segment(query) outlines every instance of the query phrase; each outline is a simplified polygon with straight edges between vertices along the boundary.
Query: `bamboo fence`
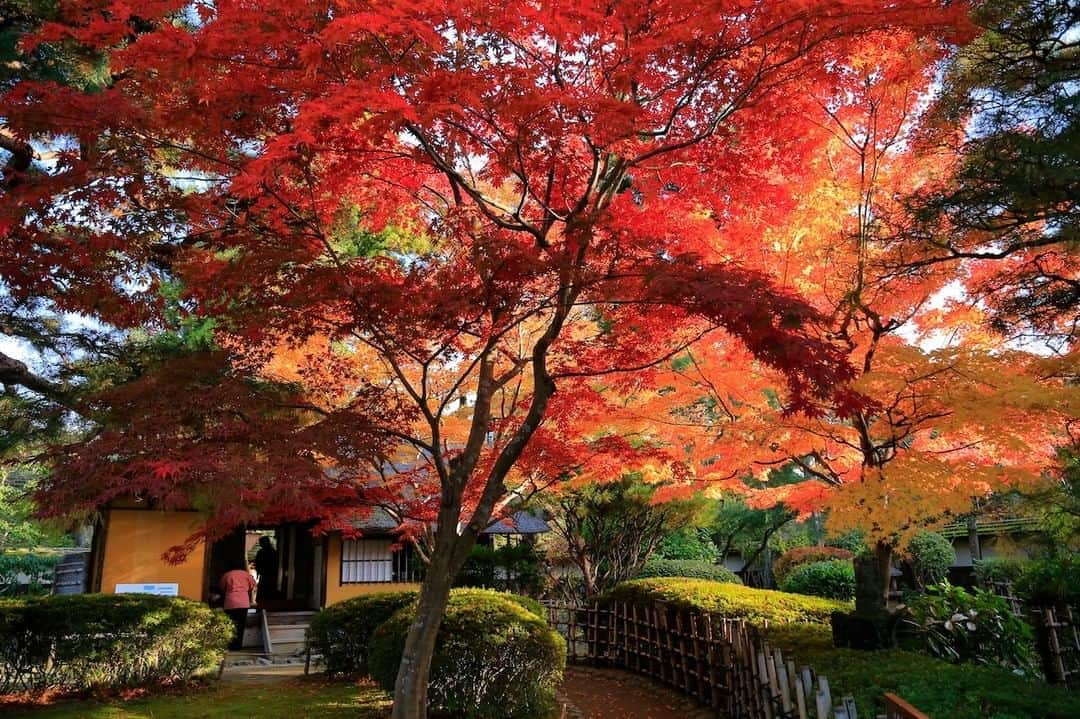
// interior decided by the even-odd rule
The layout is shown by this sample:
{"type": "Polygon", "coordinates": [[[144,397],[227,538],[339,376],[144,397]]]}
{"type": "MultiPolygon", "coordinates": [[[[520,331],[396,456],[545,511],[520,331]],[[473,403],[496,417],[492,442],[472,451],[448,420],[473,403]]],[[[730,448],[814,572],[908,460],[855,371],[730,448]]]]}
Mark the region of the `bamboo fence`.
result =
{"type": "MultiPolygon", "coordinates": [[[[549,621],[567,640],[568,660],[618,667],[650,677],[674,688],[730,719],[859,719],[853,696],[834,698],[827,678],[817,674],[811,666],[801,665],[765,641],[757,629],[743,621],[660,604],[615,603],[607,606],[589,605],[580,607],[548,604],[549,621]]],[[[897,697],[885,696],[887,719],[928,719],[897,697]]]]}

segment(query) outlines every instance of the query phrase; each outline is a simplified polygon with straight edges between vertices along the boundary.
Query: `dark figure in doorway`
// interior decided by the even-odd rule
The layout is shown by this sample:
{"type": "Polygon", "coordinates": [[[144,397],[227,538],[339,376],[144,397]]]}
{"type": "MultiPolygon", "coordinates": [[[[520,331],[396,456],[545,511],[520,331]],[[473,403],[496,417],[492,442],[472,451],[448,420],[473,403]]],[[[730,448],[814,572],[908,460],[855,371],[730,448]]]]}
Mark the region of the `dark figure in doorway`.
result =
{"type": "Polygon", "coordinates": [[[259,539],[259,549],[254,558],[254,563],[258,578],[258,596],[259,600],[275,598],[277,594],[278,568],[279,561],[278,554],[269,537],[264,536],[259,539]]]}
{"type": "Polygon", "coordinates": [[[235,629],[234,637],[229,648],[234,651],[242,648],[244,630],[246,626],[248,612],[251,605],[256,583],[247,569],[247,563],[241,558],[234,562],[231,569],[223,575],[219,583],[224,596],[224,610],[233,622],[235,629]]]}

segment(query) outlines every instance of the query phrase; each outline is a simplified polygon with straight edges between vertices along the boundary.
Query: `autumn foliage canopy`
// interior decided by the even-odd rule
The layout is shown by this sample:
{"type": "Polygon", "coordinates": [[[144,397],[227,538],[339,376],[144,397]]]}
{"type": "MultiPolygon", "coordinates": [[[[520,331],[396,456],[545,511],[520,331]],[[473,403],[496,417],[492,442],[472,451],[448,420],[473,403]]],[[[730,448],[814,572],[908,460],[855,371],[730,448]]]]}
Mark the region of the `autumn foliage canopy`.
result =
{"type": "Polygon", "coordinates": [[[214,346],[157,361],[140,378],[89,399],[80,410],[100,428],[91,439],[66,449],[48,495],[50,512],[87,512],[126,494],[207,510],[211,537],[245,521],[314,518],[333,528],[378,505],[396,513],[406,530],[442,517],[477,533],[505,500],[563,481],[611,478],[633,466],[688,493],[790,461],[802,462],[812,482],[784,500],[804,509],[822,506],[834,488],[847,486],[850,507],[880,502],[894,481],[939,484],[962,460],[972,471],[949,491],[959,497],[1017,457],[1052,446],[1040,429],[1021,446],[1010,432],[994,438],[991,459],[971,459],[990,429],[980,397],[1005,402],[1023,392],[1014,429],[1026,429],[1024,411],[1070,411],[1034,391],[1048,371],[1031,360],[992,356],[977,342],[936,355],[896,330],[924,315],[948,329],[966,320],[923,312],[950,280],[944,267],[910,277],[888,272],[891,199],[936,176],[941,168],[908,155],[903,140],[943,54],[970,36],[963,4],[915,0],[652,2],[210,2],[74,0],[24,43],[83,46],[108,55],[110,80],[91,92],[49,82],[20,82],[2,99],[6,123],[19,138],[49,145],[48,160],[7,179],[0,209],[0,264],[14,298],[38,298],[120,328],[164,328],[172,311],[165,289],[180,286],[179,308],[213,324],[214,346]],[[917,451],[883,484],[883,467],[911,447],[917,451]]]}

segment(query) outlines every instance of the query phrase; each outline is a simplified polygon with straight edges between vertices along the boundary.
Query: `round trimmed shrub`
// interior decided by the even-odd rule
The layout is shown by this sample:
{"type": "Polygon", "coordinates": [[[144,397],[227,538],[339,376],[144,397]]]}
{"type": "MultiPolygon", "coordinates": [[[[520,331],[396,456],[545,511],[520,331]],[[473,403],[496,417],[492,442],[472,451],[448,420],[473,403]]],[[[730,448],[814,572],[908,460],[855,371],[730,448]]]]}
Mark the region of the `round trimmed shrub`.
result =
{"type": "Polygon", "coordinates": [[[353,598],[328,606],[313,616],[306,637],[307,646],[314,654],[321,655],[328,675],[354,675],[367,673],[367,653],[370,640],[376,629],[391,616],[403,607],[416,601],[417,595],[416,591],[378,592],[377,593],[353,598]]]}
{"type": "Polygon", "coordinates": [[[808,546],[792,548],[779,557],[773,564],[773,574],[778,586],[782,585],[790,572],[799,566],[819,562],[835,560],[849,560],[854,557],[854,553],[841,547],[825,546],[808,546]]]}
{"type": "Polygon", "coordinates": [[[494,597],[515,603],[530,613],[546,622],[547,618],[547,611],[540,602],[532,598],[514,593],[482,588],[460,588],[453,590],[452,595],[461,601],[477,600],[481,602],[489,598],[494,597]]]}
{"type": "Polygon", "coordinates": [[[636,578],[673,577],[683,577],[741,584],[741,579],[725,567],[708,561],[688,560],[654,559],[647,562],[639,572],[636,578]]]}
{"type": "Polygon", "coordinates": [[[906,554],[917,583],[922,587],[940,583],[946,579],[949,567],[955,562],[956,556],[952,544],[948,539],[937,533],[924,530],[913,536],[909,541],[906,548],[906,554]]]}
{"type": "Polygon", "coordinates": [[[109,688],[181,682],[218,669],[234,631],[228,616],[201,603],[185,599],[144,595],[111,595],[93,594],[0,600],[0,693],[49,690],[65,693],[100,687],[109,688]]]}
{"type": "Polygon", "coordinates": [[[853,566],[851,560],[830,560],[797,566],[786,577],[780,587],[782,591],[832,599],[851,600],[855,594],[855,579],[853,566]]]}
{"type": "MultiPolygon", "coordinates": [[[[530,719],[547,715],[555,707],[555,691],[561,682],[566,660],[566,642],[539,616],[525,608],[526,604],[502,593],[472,589],[453,591],[440,627],[433,658],[429,687],[429,705],[434,715],[470,719],[530,719]]],[[[392,692],[409,627],[416,609],[410,605],[399,610],[376,630],[370,642],[369,665],[372,678],[387,691],[392,692]]]]}

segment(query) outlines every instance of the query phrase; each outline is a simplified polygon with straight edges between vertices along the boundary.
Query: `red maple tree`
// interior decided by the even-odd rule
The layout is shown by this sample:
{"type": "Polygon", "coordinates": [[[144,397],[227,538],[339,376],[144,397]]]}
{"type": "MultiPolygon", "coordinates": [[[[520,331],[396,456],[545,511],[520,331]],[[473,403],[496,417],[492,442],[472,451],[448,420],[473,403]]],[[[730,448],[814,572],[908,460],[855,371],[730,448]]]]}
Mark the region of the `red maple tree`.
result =
{"type": "MultiPolygon", "coordinates": [[[[510,3],[216,2],[73,0],[32,42],[75,42],[108,50],[113,81],[95,94],[42,83],[22,83],[4,98],[8,122],[17,137],[61,137],[50,167],[11,184],[0,219],[4,277],[15,295],[47,294],[70,308],[126,325],[153,317],[155,288],[164,275],[182,280],[189,310],[214,318],[228,362],[209,383],[206,366],[120,390],[112,405],[122,427],[77,449],[71,466],[86,469],[57,481],[53,491],[92,505],[134,486],[164,498],[223,495],[216,483],[240,490],[264,511],[283,511],[333,467],[347,472],[349,494],[386,501],[412,487],[433,524],[428,568],[397,681],[393,717],[424,717],[430,657],[452,578],[508,490],[518,463],[566,462],[555,443],[529,445],[543,422],[573,423],[598,383],[626,388],[656,380],[651,370],[705,337],[724,333],[785,378],[787,413],[851,412],[858,398],[841,388],[853,375],[844,350],[823,334],[817,309],[739,260],[763,241],[754,220],[792,212],[794,179],[816,170],[805,161],[819,98],[846,93],[859,78],[840,72],[865,32],[903,26],[945,42],[962,22],[962,7],[926,0],[791,1],[510,3]],[[256,400],[237,389],[244,376],[292,383],[293,394],[275,389],[256,400]],[[171,398],[178,409],[163,417],[147,410],[171,398]],[[202,381],[201,410],[182,410],[202,381]]],[[[341,481],[321,500],[300,505],[315,514],[340,501],[341,481]]],[[[611,438],[612,458],[643,451],[639,444],[611,438]]],[[[217,526],[243,518],[216,511],[217,526]]]]}

